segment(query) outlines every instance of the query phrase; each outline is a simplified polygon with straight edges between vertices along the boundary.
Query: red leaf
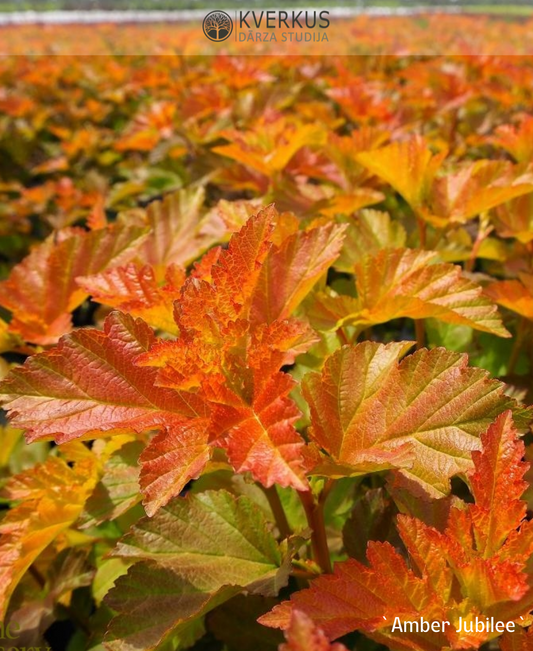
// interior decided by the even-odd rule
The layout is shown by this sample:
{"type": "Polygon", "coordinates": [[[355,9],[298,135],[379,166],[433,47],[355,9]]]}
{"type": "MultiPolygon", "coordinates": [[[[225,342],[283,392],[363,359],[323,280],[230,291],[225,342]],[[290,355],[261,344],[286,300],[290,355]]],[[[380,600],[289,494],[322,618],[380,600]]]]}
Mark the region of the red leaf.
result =
{"type": "Polygon", "coordinates": [[[185,274],[182,269],[174,265],[168,267],[165,274],[165,284],[161,286],[157,281],[154,269],[149,265],[139,266],[133,262],[124,267],[117,267],[100,274],[78,278],[76,283],[87,291],[95,301],[118,309],[135,317],[140,317],[152,326],[174,334],[179,333],[173,317],[173,302],[179,298],[181,288],[185,280],[185,274]]]}
{"type": "Polygon", "coordinates": [[[303,231],[299,231],[289,236],[278,246],[271,250],[262,268],[252,306],[252,313],[254,320],[270,323],[276,319],[284,319],[290,316],[316,283],[338,256],[342,247],[343,237],[346,226],[342,225],[328,224],[303,231]]]}
{"type": "Polygon", "coordinates": [[[8,279],[0,284],[0,304],[13,312],[13,319],[10,324],[10,329],[30,342],[45,345],[56,343],[59,337],[71,329],[71,312],[84,301],[88,294],[75,282],[79,276],[97,274],[109,266],[121,264],[132,258],[146,233],[143,228],[114,225],[90,232],[74,230],[63,233],[57,243],[50,238],[36,248],[19,264],[13,268],[8,279]]]}
{"type": "Polygon", "coordinates": [[[156,386],[156,369],[140,368],[133,363],[140,353],[146,352],[155,340],[153,331],[141,321],[115,311],[106,320],[103,332],[93,329],[80,329],[62,338],[56,348],[29,358],[22,367],[16,368],[0,386],[4,401],[16,426],[27,430],[26,437],[29,442],[40,439],[54,439],[58,444],[79,437],[93,438],[97,435],[123,430],[140,432],[151,429],[179,426],[185,418],[196,416],[204,410],[202,401],[192,396],[156,386]]]}
{"type": "Polygon", "coordinates": [[[524,449],[512,425],[511,412],[501,414],[482,437],[483,451],[473,453],[472,490],[476,503],[451,507],[445,532],[441,532],[412,517],[398,516],[398,529],[408,555],[409,562],[387,543],[369,542],[367,553],[368,567],[352,559],[337,564],[333,575],[324,575],[314,580],[309,588],[296,593],[259,620],[264,625],[286,629],[290,626],[292,613],[301,609],[332,639],[358,629],[373,639],[394,648],[427,651],[442,648],[476,648],[493,636],[489,631],[459,631],[460,620],[494,617],[495,621],[509,622],[528,615],[533,605],[533,596],[526,571],[533,549],[533,527],[524,518],[526,504],[518,500],[526,486],[521,477],[528,465],[521,461],[524,449]],[[402,630],[395,625],[407,621],[420,621],[429,621],[448,622],[452,625],[438,631],[402,630]]]}
{"type": "Polygon", "coordinates": [[[487,557],[493,555],[503,544],[510,534],[518,528],[526,513],[526,504],[520,499],[528,485],[522,478],[529,465],[521,460],[524,454],[524,444],[517,440],[517,433],[513,426],[510,411],[498,416],[495,423],[481,438],[483,449],[472,453],[475,470],[470,477],[471,489],[476,503],[470,509],[473,524],[477,550],[487,557]]]}
{"type": "Polygon", "coordinates": [[[339,643],[330,644],[322,630],[316,626],[310,618],[303,612],[295,609],[292,613],[291,622],[290,626],[285,635],[288,642],[279,646],[279,651],[347,651],[346,647],[339,643]]]}
{"type": "Polygon", "coordinates": [[[230,429],[224,445],[227,449],[230,461],[237,472],[250,471],[256,480],[268,488],[276,483],[282,486],[291,486],[299,490],[308,490],[304,472],[303,456],[304,441],[295,429],[293,424],[301,415],[294,402],[286,396],[295,384],[291,377],[282,373],[270,377],[269,382],[255,398],[251,409],[243,411],[242,421],[230,429]]]}
{"type": "Polygon", "coordinates": [[[211,455],[211,448],[208,444],[209,434],[208,428],[210,419],[193,419],[169,430],[159,433],[150,443],[141,455],[139,460],[141,464],[140,483],[144,496],[143,504],[148,515],[153,515],[160,507],[165,505],[173,497],[181,492],[189,480],[195,479],[200,475],[211,455]]]}

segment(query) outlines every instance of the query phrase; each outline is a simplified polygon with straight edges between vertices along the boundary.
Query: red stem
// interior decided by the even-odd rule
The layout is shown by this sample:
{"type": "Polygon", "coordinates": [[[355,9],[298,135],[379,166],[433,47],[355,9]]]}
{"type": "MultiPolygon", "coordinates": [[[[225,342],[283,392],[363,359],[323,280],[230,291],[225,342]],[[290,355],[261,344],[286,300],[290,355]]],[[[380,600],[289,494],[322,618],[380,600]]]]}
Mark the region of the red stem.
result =
{"type": "Polygon", "coordinates": [[[324,573],[332,573],[331,559],[330,558],[324,520],[324,500],[322,499],[316,504],[310,491],[298,491],[299,496],[305,511],[308,523],[312,531],[311,543],[314,559],[324,573]]]}
{"type": "Polygon", "coordinates": [[[416,345],[416,349],[419,350],[425,346],[425,327],[423,319],[414,319],[415,326],[416,340],[417,344],[416,345]]]}
{"type": "Polygon", "coordinates": [[[282,539],[288,538],[292,533],[292,532],[280,499],[275,486],[271,486],[270,488],[266,488],[262,487],[266,496],[275,519],[275,521],[282,539]]]}

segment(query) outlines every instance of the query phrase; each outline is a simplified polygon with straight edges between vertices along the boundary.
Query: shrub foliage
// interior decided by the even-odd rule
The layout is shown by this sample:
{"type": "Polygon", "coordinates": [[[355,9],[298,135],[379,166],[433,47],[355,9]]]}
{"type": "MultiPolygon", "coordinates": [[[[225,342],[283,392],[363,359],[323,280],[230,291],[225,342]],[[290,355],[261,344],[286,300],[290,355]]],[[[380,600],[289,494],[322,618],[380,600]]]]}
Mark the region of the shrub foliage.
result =
{"type": "Polygon", "coordinates": [[[0,431],[0,463],[4,509],[0,525],[0,616],[19,625],[18,644],[43,645],[55,627],[70,623],[70,648],[111,650],[338,651],[384,647],[395,650],[475,649],[498,638],[502,651],[532,649],[533,580],[529,426],[533,304],[532,142],[532,60],[491,58],[231,59],[212,59],[39,59],[6,59],[0,67],[0,150],[4,155],[0,201],[4,279],[0,284],[1,400],[10,420],[0,431]],[[399,632],[394,621],[449,621],[445,631],[399,632]],[[515,631],[469,630],[464,622],[513,622],[515,631]]]}

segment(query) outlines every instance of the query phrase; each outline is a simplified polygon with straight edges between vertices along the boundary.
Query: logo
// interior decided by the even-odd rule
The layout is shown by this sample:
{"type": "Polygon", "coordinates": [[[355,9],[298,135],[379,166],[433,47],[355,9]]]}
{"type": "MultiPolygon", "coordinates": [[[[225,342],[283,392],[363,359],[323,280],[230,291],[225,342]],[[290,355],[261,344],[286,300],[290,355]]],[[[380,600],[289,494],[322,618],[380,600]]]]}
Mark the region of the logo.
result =
{"type": "Polygon", "coordinates": [[[230,16],[225,11],[215,10],[217,11],[212,11],[205,16],[203,23],[203,30],[206,37],[212,41],[219,42],[226,40],[231,34],[233,30],[233,22],[230,16]]]}

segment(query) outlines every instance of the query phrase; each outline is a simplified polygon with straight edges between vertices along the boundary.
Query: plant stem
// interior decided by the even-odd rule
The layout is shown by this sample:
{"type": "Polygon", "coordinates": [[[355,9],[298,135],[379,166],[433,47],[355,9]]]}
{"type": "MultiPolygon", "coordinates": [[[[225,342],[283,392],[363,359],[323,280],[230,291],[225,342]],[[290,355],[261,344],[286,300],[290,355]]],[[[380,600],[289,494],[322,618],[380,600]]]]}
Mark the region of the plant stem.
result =
{"type": "Polygon", "coordinates": [[[311,491],[298,491],[299,496],[305,511],[308,523],[312,531],[311,543],[314,559],[324,573],[332,573],[332,569],[328,546],[324,520],[324,500],[320,500],[318,504],[315,504],[311,491]]]}
{"type": "Polygon", "coordinates": [[[339,327],[336,332],[338,336],[341,341],[342,345],[348,345],[350,342],[347,336],[342,327],[339,327]]]}
{"type": "Polygon", "coordinates": [[[424,249],[426,248],[427,234],[427,224],[422,218],[417,216],[417,221],[419,236],[420,244],[420,248],[424,249]]]}
{"type": "Polygon", "coordinates": [[[292,532],[280,499],[275,486],[273,486],[266,488],[262,486],[263,491],[266,496],[275,519],[276,524],[280,533],[282,539],[288,538],[292,533],[292,532]]]}
{"type": "Polygon", "coordinates": [[[507,375],[513,375],[519,356],[524,338],[525,332],[527,328],[527,322],[524,317],[520,317],[515,338],[509,359],[509,363],[507,371],[507,375]]]}
{"type": "Polygon", "coordinates": [[[425,327],[423,319],[414,319],[415,326],[416,342],[416,349],[419,350],[425,346],[425,327]]]}
{"type": "Polygon", "coordinates": [[[483,216],[480,216],[480,222],[477,234],[476,239],[473,244],[471,252],[469,258],[465,263],[465,271],[472,272],[481,246],[484,241],[490,234],[493,230],[493,226],[484,226],[483,216]]]}
{"type": "Polygon", "coordinates": [[[46,584],[46,580],[45,579],[42,575],[41,573],[34,564],[31,564],[28,569],[29,572],[38,584],[41,590],[42,589],[44,588],[46,584]]]}
{"type": "Polygon", "coordinates": [[[326,483],[320,495],[319,500],[319,502],[323,507],[335,483],[335,479],[329,478],[326,482],[326,483]]]}

